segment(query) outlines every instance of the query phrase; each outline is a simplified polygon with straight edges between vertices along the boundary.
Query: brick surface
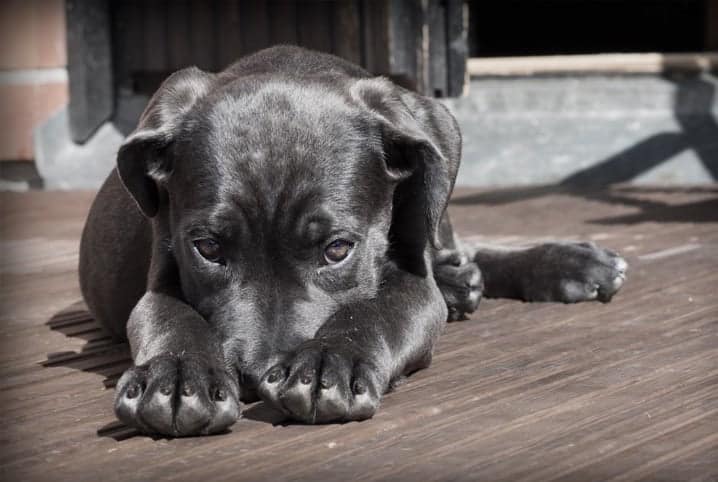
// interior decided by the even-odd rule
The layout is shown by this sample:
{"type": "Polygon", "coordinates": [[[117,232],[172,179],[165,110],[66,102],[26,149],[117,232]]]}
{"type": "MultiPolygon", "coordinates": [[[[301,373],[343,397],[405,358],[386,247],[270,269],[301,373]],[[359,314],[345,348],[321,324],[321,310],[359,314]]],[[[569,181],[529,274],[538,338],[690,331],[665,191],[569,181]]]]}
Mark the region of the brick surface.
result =
{"type": "Polygon", "coordinates": [[[65,18],[65,7],[64,0],[0,0],[0,69],[23,69],[65,67],[66,63],[65,18]]]}
{"type": "Polygon", "coordinates": [[[34,84],[0,84],[0,139],[0,160],[33,160],[32,136],[34,127],[48,117],[54,112],[67,103],[68,97],[68,91],[66,82],[34,84]]]}

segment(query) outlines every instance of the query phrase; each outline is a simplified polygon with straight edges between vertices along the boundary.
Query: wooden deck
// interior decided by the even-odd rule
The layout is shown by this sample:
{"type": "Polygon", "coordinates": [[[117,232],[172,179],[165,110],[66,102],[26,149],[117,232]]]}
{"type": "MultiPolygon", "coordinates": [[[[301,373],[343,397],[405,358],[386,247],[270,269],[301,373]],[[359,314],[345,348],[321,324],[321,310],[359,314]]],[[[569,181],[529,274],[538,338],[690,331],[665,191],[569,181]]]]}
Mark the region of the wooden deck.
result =
{"type": "Polygon", "coordinates": [[[172,440],[141,437],[115,423],[112,411],[113,383],[130,362],[125,346],[114,346],[82,308],[76,273],[78,239],[92,193],[1,194],[0,323],[0,480],[331,480],[704,480],[718,480],[718,187],[676,190],[622,188],[604,192],[576,193],[537,189],[483,193],[459,191],[450,207],[459,231],[468,238],[516,243],[549,237],[591,239],[624,253],[630,265],[628,283],[611,304],[527,304],[511,301],[485,300],[472,320],[448,324],[431,365],[386,397],[378,414],[367,422],[320,426],[282,425],[281,417],[259,404],[250,407],[228,435],[172,440]]]}

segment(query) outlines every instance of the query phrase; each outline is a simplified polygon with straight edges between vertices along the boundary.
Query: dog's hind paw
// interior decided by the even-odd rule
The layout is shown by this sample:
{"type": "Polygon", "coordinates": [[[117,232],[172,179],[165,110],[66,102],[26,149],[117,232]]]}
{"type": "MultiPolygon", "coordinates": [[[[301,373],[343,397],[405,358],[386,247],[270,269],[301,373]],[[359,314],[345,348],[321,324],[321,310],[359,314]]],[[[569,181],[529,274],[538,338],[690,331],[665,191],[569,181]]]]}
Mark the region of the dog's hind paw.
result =
{"type": "Polygon", "coordinates": [[[153,358],[147,364],[130,368],[123,375],[118,382],[115,401],[115,413],[121,421],[145,433],[169,436],[184,436],[209,434],[223,431],[237,420],[240,412],[237,382],[216,364],[212,364],[197,355],[172,355],[168,354],[153,358]]]}
{"type": "Polygon", "coordinates": [[[523,294],[526,301],[558,301],[569,303],[597,300],[608,303],[624,284],[628,267],[627,262],[615,252],[602,248],[591,242],[580,242],[578,243],[550,243],[537,246],[528,251],[532,259],[531,263],[534,267],[530,276],[523,280],[523,294]]]}
{"type": "Polygon", "coordinates": [[[477,308],[481,298],[483,289],[483,282],[480,270],[477,264],[471,261],[459,251],[453,250],[446,250],[438,252],[433,264],[434,277],[447,305],[449,312],[448,317],[450,322],[466,318],[466,314],[474,312],[477,308]]]}

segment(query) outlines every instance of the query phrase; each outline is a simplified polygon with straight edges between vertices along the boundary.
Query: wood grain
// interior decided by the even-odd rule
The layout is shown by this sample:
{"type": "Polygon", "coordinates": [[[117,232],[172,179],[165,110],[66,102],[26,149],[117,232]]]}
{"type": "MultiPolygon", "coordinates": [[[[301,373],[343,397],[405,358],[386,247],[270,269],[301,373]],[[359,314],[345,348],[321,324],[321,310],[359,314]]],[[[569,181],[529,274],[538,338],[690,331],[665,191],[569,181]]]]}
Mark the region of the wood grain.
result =
{"type": "Polygon", "coordinates": [[[531,304],[502,300],[485,300],[471,320],[447,325],[430,368],[416,374],[386,398],[373,420],[342,425],[308,426],[284,423],[281,416],[258,403],[245,408],[244,416],[228,434],[176,440],[145,438],[116,422],[111,410],[114,383],[130,362],[126,346],[114,344],[83,308],[76,275],[78,238],[93,193],[0,193],[0,479],[5,480],[499,480],[717,480],[718,470],[718,188],[656,189],[620,186],[606,191],[578,192],[545,188],[493,191],[458,190],[450,206],[456,228],[469,241],[496,241],[513,244],[556,238],[594,240],[625,255],[630,265],[628,283],[610,304],[531,304]]]}

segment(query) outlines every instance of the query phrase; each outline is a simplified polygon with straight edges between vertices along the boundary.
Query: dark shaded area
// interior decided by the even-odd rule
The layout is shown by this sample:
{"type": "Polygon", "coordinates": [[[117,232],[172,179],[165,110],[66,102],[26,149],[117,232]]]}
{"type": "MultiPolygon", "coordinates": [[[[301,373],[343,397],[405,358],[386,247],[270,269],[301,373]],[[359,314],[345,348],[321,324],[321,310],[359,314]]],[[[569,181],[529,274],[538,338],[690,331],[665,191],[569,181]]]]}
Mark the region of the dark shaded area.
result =
{"type": "MultiPolygon", "coordinates": [[[[86,309],[83,302],[77,302],[55,314],[46,324],[51,330],[59,332],[69,337],[80,338],[86,341],[79,351],[68,351],[47,353],[47,359],[40,363],[45,367],[53,367],[62,366],[85,372],[95,373],[104,376],[103,384],[106,389],[113,389],[122,373],[131,366],[131,357],[127,343],[119,343],[114,341],[112,337],[92,316],[86,309]]],[[[119,422],[114,421],[102,427],[97,432],[98,436],[109,437],[119,441],[140,434],[134,429],[126,426],[119,422]]]]}
{"type": "Polygon", "coordinates": [[[512,187],[501,189],[488,189],[484,192],[467,195],[454,194],[450,200],[450,204],[467,206],[477,204],[482,204],[490,206],[495,205],[501,205],[541,197],[546,195],[562,193],[569,193],[571,190],[565,187],[549,185],[539,185],[541,186],[516,187],[512,187]]]}
{"type": "Polygon", "coordinates": [[[40,176],[34,163],[20,160],[15,161],[9,160],[3,160],[0,164],[0,181],[16,182],[20,183],[25,181],[30,189],[43,189],[43,180],[40,176]]]}
{"type": "MultiPolygon", "coordinates": [[[[538,186],[498,190],[451,199],[453,204],[464,205],[480,204],[498,205],[532,199],[551,194],[564,194],[606,203],[633,206],[641,210],[639,214],[593,220],[598,224],[632,224],[649,221],[660,222],[715,222],[718,218],[718,190],[711,187],[692,187],[689,192],[705,192],[716,193],[716,199],[680,205],[673,205],[630,197],[631,188],[626,186],[616,189],[605,190],[606,186],[628,182],[645,172],[671,159],[685,150],[691,149],[714,179],[718,181],[718,124],[712,110],[716,95],[715,84],[706,77],[697,76],[686,78],[666,75],[665,79],[676,85],[673,113],[681,131],[658,133],[585,169],[569,176],[555,186],[538,186]]],[[[679,192],[683,189],[668,188],[657,190],[661,192],[679,192]]],[[[638,193],[646,193],[645,188],[637,188],[638,193]]]]}
{"type": "Polygon", "coordinates": [[[687,79],[665,76],[665,79],[675,84],[676,88],[674,100],[674,116],[681,130],[677,132],[658,133],[588,168],[571,175],[560,183],[565,186],[598,186],[629,181],[639,175],[660,164],[687,149],[692,149],[714,179],[718,179],[718,125],[712,111],[715,95],[715,85],[702,77],[695,77],[687,79]]]}
{"type": "Polygon", "coordinates": [[[590,167],[569,176],[559,184],[567,186],[595,186],[612,184],[629,181],[650,169],[655,167],[673,157],[689,147],[684,135],[677,133],[661,133],[650,137],[590,167]]]}
{"type": "Polygon", "coordinates": [[[610,225],[629,224],[635,224],[645,222],[685,222],[702,223],[718,221],[718,187],[700,189],[675,189],[669,188],[655,189],[653,193],[668,194],[683,192],[693,194],[702,193],[715,195],[711,198],[680,204],[672,204],[643,197],[636,197],[648,192],[639,188],[632,188],[628,186],[618,189],[609,190],[566,191],[573,195],[594,201],[638,208],[639,213],[611,217],[599,218],[588,221],[594,224],[610,225]]]}
{"type": "Polygon", "coordinates": [[[118,442],[129,439],[133,437],[141,435],[136,429],[129,427],[118,421],[114,421],[105,425],[97,430],[98,437],[104,437],[111,438],[118,442]]]}
{"type": "Polygon", "coordinates": [[[679,52],[708,50],[706,43],[707,31],[707,2],[703,0],[623,0],[509,0],[490,2],[479,0],[470,0],[469,5],[469,56],[474,57],[602,53],[609,52],[679,52]]]}
{"type": "Polygon", "coordinates": [[[628,224],[635,224],[645,222],[684,222],[703,223],[718,222],[718,198],[682,204],[673,205],[664,203],[643,201],[638,202],[634,199],[622,197],[605,193],[605,199],[601,195],[595,196],[584,196],[590,199],[613,203],[618,202],[625,204],[639,206],[641,210],[639,213],[613,217],[593,219],[589,222],[595,224],[609,225],[628,224]]]}
{"type": "Polygon", "coordinates": [[[264,402],[260,401],[251,405],[242,411],[241,418],[242,418],[265,423],[269,423],[273,425],[286,425],[289,421],[288,417],[277,410],[276,410],[264,402]]]}
{"type": "MultiPolygon", "coordinates": [[[[79,351],[65,351],[48,353],[46,359],[40,363],[45,367],[63,366],[86,372],[99,374],[105,377],[103,384],[106,389],[113,389],[120,377],[132,364],[129,348],[126,342],[117,343],[92,316],[86,309],[83,302],[76,302],[56,314],[45,324],[52,330],[59,332],[69,337],[80,338],[87,341],[79,351]]],[[[286,423],[288,417],[261,402],[244,407],[241,417],[274,425],[281,425],[286,423]]],[[[111,438],[117,441],[122,441],[142,434],[138,431],[114,419],[97,430],[97,436],[111,438]]],[[[157,436],[152,438],[156,440],[165,439],[165,437],[157,436]]]]}
{"type": "Polygon", "coordinates": [[[51,330],[60,332],[69,337],[80,338],[87,341],[78,352],[72,351],[48,353],[46,360],[40,363],[46,367],[63,366],[87,372],[100,374],[106,378],[103,382],[105,388],[113,388],[121,375],[131,364],[131,359],[128,344],[115,342],[112,337],[92,316],[85,308],[84,303],[78,302],[55,314],[46,324],[51,330]]]}
{"type": "Polygon", "coordinates": [[[635,207],[639,212],[631,214],[593,219],[588,223],[605,225],[636,224],[646,222],[686,222],[701,223],[718,222],[718,187],[658,188],[647,189],[639,187],[626,186],[616,187],[609,190],[589,188],[584,189],[564,186],[538,186],[525,188],[514,188],[502,190],[495,190],[464,196],[459,195],[451,200],[451,204],[463,206],[479,205],[496,206],[539,198],[552,195],[564,195],[608,204],[635,207]],[[667,194],[684,193],[713,195],[708,199],[680,204],[671,204],[667,202],[646,199],[640,195],[650,194],[667,194]]]}
{"type": "MultiPolygon", "coordinates": [[[[333,54],[362,66],[372,73],[390,76],[402,85],[428,95],[459,96],[463,90],[467,50],[463,0],[432,0],[424,3],[411,0],[376,1],[372,0],[303,0],[281,1],[233,0],[191,2],[187,1],[89,0],[109,7],[110,22],[104,22],[112,37],[112,73],[115,91],[151,95],[168,74],[193,64],[204,70],[219,71],[242,57],[273,45],[290,44],[333,54]],[[430,40],[429,60],[417,47],[430,40]],[[424,62],[431,67],[431,72],[424,72],[424,62]]],[[[94,33],[103,22],[94,22],[89,26],[80,21],[74,30],[94,33]]]]}

